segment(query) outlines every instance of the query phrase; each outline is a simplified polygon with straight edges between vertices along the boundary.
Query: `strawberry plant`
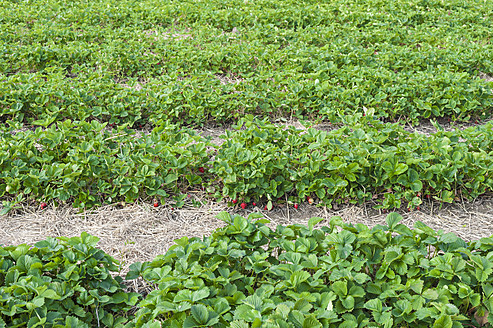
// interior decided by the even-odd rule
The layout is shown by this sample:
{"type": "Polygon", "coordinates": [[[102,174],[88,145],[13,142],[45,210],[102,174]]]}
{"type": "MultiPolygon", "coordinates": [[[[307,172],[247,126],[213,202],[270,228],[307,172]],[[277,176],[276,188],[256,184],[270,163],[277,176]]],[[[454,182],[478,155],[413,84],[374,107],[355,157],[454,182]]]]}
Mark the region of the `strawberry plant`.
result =
{"type": "Polygon", "coordinates": [[[52,327],[93,327],[97,326],[116,327],[128,321],[127,312],[142,296],[138,294],[125,292],[122,278],[117,275],[114,279],[110,272],[118,270],[118,262],[95,246],[99,238],[84,233],[79,237],[65,238],[67,237],[49,238],[30,246],[24,244],[16,246],[7,246],[0,248],[0,325],[6,327],[33,327],[37,326],[52,327]]]}
{"type": "Polygon", "coordinates": [[[127,202],[132,202],[139,198],[167,197],[170,193],[176,195],[178,191],[202,184],[202,178],[195,172],[208,160],[205,141],[198,143],[199,138],[190,131],[186,134],[181,128],[163,123],[154,129],[152,133],[142,138],[135,138],[134,132],[123,126],[115,130],[105,130],[105,123],[101,124],[95,121],[91,123],[64,121],[45,129],[38,128],[34,131],[27,131],[14,134],[4,131],[1,136],[2,142],[0,152],[4,159],[0,165],[2,169],[0,176],[0,194],[22,194],[28,198],[43,198],[47,200],[67,201],[71,199],[76,207],[86,207],[123,200],[127,202]]]}
{"type": "Polygon", "coordinates": [[[307,226],[298,224],[270,229],[265,224],[269,222],[256,213],[245,218],[223,212],[217,217],[227,223],[226,227],[218,229],[209,236],[178,239],[166,254],[156,257],[152,262],[133,263],[126,279],[143,278],[153,289],[139,305],[140,309],[126,327],[146,327],[150,326],[175,327],[181,326],[248,327],[252,326],[301,327],[395,327],[399,326],[432,327],[465,327],[477,324],[476,318],[486,319],[491,325],[493,318],[488,313],[491,309],[493,270],[489,260],[492,254],[491,237],[468,243],[453,234],[434,230],[417,221],[413,230],[399,223],[402,217],[395,213],[388,214],[385,225],[378,225],[371,229],[362,224],[352,225],[343,223],[341,218],[335,216],[325,225],[315,228],[322,218],[310,218],[307,226]]]}
{"type": "Polygon", "coordinates": [[[290,201],[299,203],[305,199],[310,204],[315,202],[314,196],[323,203],[342,202],[346,199],[358,202],[373,200],[381,203],[377,208],[399,208],[403,202],[411,207],[418,207],[422,201],[416,194],[425,191],[436,199],[445,202],[452,202],[456,194],[460,193],[467,197],[477,197],[493,187],[490,176],[492,157],[482,149],[491,149],[493,139],[491,122],[485,126],[450,132],[441,131],[429,137],[415,133],[409,133],[397,124],[383,123],[371,118],[359,116],[342,128],[328,132],[319,131],[311,128],[305,131],[274,125],[265,120],[241,120],[234,131],[225,135],[226,141],[219,147],[211,171],[223,186],[223,194],[233,198],[240,196],[247,199],[260,197],[267,201],[287,195],[290,201]]]}
{"type": "Polygon", "coordinates": [[[453,234],[434,230],[418,221],[412,229],[401,224],[402,217],[395,213],[388,214],[385,224],[370,228],[362,224],[345,224],[340,217],[334,217],[324,224],[322,218],[310,218],[306,225],[297,224],[270,229],[262,215],[254,213],[245,218],[223,212],[217,216],[227,224],[209,236],[178,239],[170,249],[150,262],[133,263],[125,278],[127,282],[140,277],[147,284],[146,295],[125,292],[122,276],[109,274],[118,270],[117,261],[94,246],[99,239],[84,233],[79,237],[48,238],[33,245],[0,246],[0,324],[7,326],[43,325],[49,327],[170,327],[187,326],[242,327],[275,325],[281,327],[301,326],[318,327],[357,327],[361,325],[377,327],[411,326],[422,327],[442,326],[451,327],[477,326],[481,322],[492,323],[493,269],[491,262],[493,240],[489,237],[467,243],[453,234]],[[136,313],[127,311],[133,306],[136,313]]]}
{"type": "Polygon", "coordinates": [[[402,117],[415,121],[431,117],[447,117],[453,120],[466,120],[491,116],[492,83],[479,78],[481,73],[493,75],[493,67],[490,58],[491,3],[477,0],[466,0],[462,6],[449,6],[438,2],[414,3],[399,0],[394,4],[372,0],[316,3],[312,1],[288,2],[268,0],[257,3],[232,0],[203,2],[183,1],[177,4],[162,0],[156,4],[147,0],[139,4],[126,0],[115,3],[106,0],[92,4],[77,0],[69,8],[41,3],[12,3],[2,0],[0,8],[2,38],[0,44],[0,117],[39,126],[48,126],[54,122],[66,120],[96,120],[118,125],[128,123],[137,127],[161,119],[199,126],[208,121],[218,123],[235,120],[245,114],[265,115],[270,117],[301,116],[333,119],[339,114],[367,113],[363,109],[373,110],[376,116],[391,119],[402,117]]]}
{"type": "Polygon", "coordinates": [[[273,201],[282,202],[286,199],[291,204],[306,201],[311,204],[329,205],[333,203],[374,201],[378,203],[377,208],[397,208],[403,205],[414,208],[422,203],[421,193],[441,202],[452,202],[457,197],[473,198],[492,190],[492,156],[483,150],[492,148],[492,124],[450,132],[440,131],[430,136],[407,132],[397,124],[383,123],[377,120],[359,115],[341,128],[327,132],[310,128],[304,131],[289,127],[274,125],[265,120],[254,120],[250,117],[240,120],[235,130],[226,132],[224,144],[217,147],[191,131],[163,121],[148,134],[136,137],[133,130],[125,126],[107,130],[106,123],[60,122],[49,127],[11,133],[8,127],[0,128],[0,197],[3,197],[4,214],[24,201],[43,199],[57,203],[69,202],[78,207],[90,207],[105,203],[132,202],[138,199],[157,200],[164,204],[168,200],[176,207],[183,206],[188,190],[198,188],[230,198],[233,204],[254,201],[265,202],[271,210],[273,201]],[[200,174],[200,170],[206,163],[211,166],[207,174],[200,174]]]}

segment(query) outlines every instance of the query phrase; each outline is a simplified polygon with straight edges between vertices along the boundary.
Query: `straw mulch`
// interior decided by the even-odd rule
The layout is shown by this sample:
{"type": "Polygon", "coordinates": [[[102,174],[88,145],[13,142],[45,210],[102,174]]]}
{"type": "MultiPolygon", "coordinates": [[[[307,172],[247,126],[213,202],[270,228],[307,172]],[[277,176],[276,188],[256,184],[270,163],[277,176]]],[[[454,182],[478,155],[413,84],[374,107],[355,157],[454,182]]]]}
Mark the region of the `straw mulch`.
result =
{"type": "MultiPolygon", "coordinates": [[[[337,210],[303,204],[296,210],[292,207],[280,206],[267,213],[261,208],[251,206],[245,210],[227,207],[226,203],[216,203],[194,195],[205,204],[199,208],[187,207],[180,209],[173,209],[166,207],[153,208],[150,204],[139,203],[122,207],[108,206],[81,213],[70,207],[48,208],[41,210],[37,208],[23,208],[15,213],[0,218],[0,244],[9,245],[17,245],[22,243],[33,244],[50,236],[78,236],[84,231],[100,238],[99,247],[122,262],[120,274],[125,274],[131,263],[151,260],[159,254],[164,254],[176,238],[209,235],[214,229],[224,226],[223,222],[214,217],[222,211],[227,211],[245,216],[252,212],[260,212],[271,221],[270,225],[273,229],[277,224],[287,225],[295,223],[306,224],[308,219],[315,216],[325,218],[319,225],[327,224],[331,216],[340,216],[345,222],[366,224],[371,227],[377,224],[384,224],[386,215],[371,208],[373,204],[359,205],[347,205],[337,210]]],[[[421,205],[421,210],[412,212],[400,211],[404,218],[403,223],[411,227],[418,219],[436,230],[442,229],[446,232],[453,232],[465,240],[473,240],[493,235],[493,195],[482,197],[473,202],[468,202],[442,205],[428,201],[421,205]]]]}

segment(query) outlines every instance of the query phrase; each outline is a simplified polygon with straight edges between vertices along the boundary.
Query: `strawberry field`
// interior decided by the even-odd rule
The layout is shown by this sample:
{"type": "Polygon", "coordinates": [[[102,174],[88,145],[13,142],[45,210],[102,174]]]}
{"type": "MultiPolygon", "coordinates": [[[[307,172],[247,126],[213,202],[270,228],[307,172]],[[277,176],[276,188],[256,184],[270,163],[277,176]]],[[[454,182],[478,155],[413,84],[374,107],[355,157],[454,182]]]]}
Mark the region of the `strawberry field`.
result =
{"type": "MultiPolygon", "coordinates": [[[[144,203],[157,208],[201,207],[207,202],[226,204],[233,211],[259,208],[269,212],[280,206],[297,210],[301,204],[327,209],[366,204],[378,212],[419,210],[423,204],[469,203],[493,192],[493,1],[485,0],[312,1],[308,0],[112,1],[0,0],[0,215],[22,214],[27,206],[37,211],[66,206],[85,212],[107,206],[144,203]],[[215,140],[204,133],[209,127],[222,132],[215,140]],[[421,126],[432,126],[433,133],[422,133],[421,126]]],[[[201,241],[184,239],[163,258],[131,266],[129,277],[145,280],[149,286],[159,287],[142,300],[134,318],[121,317],[143,296],[120,293],[121,281],[109,279],[114,260],[96,248],[92,236],[42,242],[36,251],[23,246],[0,249],[0,283],[10,291],[0,290],[0,327],[63,327],[99,324],[99,313],[108,327],[159,327],[153,319],[172,327],[232,327],[385,327],[415,325],[426,327],[462,327],[475,314],[473,325],[488,317],[492,297],[489,239],[469,243],[418,225],[411,231],[397,226],[395,214],[389,216],[386,228],[371,230],[339,224],[340,236],[333,230],[313,231],[313,224],[268,231],[259,220],[220,216],[230,226],[201,241]],[[88,279],[86,287],[67,294],[68,281],[78,281],[72,264],[95,257],[86,269],[99,278],[104,294],[88,279]],[[36,274],[36,295],[13,288],[23,274],[36,274]],[[370,288],[376,296],[391,285],[402,286],[381,299],[369,300],[360,291],[370,288]],[[333,267],[316,259],[325,255],[309,239],[331,248],[333,267]],[[41,287],[46,276],[61,278],[59,291],[41,287]],[[217,302],[221,283],[228,284],[233,298],[217,302]],[[61,309],[54,303],[58,296],[76,300],[72,308],[61,309]],[[222,264],[238,257],[246,260],[230,271],[222,264]],[[253,277],[250,287],[232,282],[243,275],[253,277]],[[11,293],[32,299],[26,305],[6,294],[11,293]],[[63,261],[68,271],[53,271],[51,265],[63,261]],[[448,294],[438,290],[449,283],[456,289],[448,294]],[[374,263],[359,263],[371,250],[374,263]],[[420,272],[407,269],[420,262],[420,272]],[[282,287],[272,281],[285,277],[282,287]],[[70,312],[74,320],[60,321],[70,312]],[[351,250],[359,251],[349,263],[351,250]],[[338,287],[322,288],[329,281],[338,287]],[[438,248],[443,253],[425,253],[438,248]],[[186,255],[186,262],[174,260],[186,255]]]]}
{"type": "Polygon", "coordinates": [[[403,122],[418,124],[424,120],[443,118],[456,122],[489,119],[493,105],[492,83],[478,77],[482,74],[493,75],[491,35],[492,10],[488,2],[443,3],[426,1],[389,4],[369,1],[328,3],[263,1],[173,2],[74,2],[70,4],[38,1],[14,3],[5,0],[2,4],[0,68],[0,113],[2,124],[0,194],[4,199],[4,213],[25,200],[71,202],[78,208],[122,201],[174,197],[174,205],[181,206],[181,196],[194,187],[206,188],[215,198],[269,203],[278,198],[296,203],[309,196],[328,206],[332,201],[381,199],[381,207],[419,206],[421,196],[450,201],[463,194],[473,198],[492,189],[491,126],[482,124],[471,130],[425,137],[404,132],[398,125],[403,122]],[[246,115],[247,132],[225,133],[226,143],[218,148],[190,132],[189,128],[235,123],[246,115]],[[311,130],[301,137],[300,131],[283,130],[266,122],[285,118],[315,122],[332,122],[338,129],[326,134],[311,130]]]}

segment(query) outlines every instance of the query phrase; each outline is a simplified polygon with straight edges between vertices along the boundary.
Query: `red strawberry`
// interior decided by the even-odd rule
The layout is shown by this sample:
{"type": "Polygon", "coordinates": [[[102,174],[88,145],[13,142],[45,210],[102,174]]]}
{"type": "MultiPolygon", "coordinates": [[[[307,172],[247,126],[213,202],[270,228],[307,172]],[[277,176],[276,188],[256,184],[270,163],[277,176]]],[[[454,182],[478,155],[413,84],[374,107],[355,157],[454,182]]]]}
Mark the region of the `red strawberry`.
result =
{"type": "Polygon", "coordinates": [[[231,201],[233,202],[231,203],[236,204],[238,202],[237,199],[235,199],[231,201]]]}
{"type": "Polygon", "coordinates": [[[417,210],[419,211],[420,210],[420,206],[417,206],[417,210]]]}
{"type": "Polygon", "coordinates": [[[294,206],[295,209],[298,209],[299,205],[295,203],[294,206]]]}
{"type": "Polygon", "coordinates": [[[258,205],[254,202],[251,204],[254,206],[258,205]]]}
{"type": "Polygon", "coordinates": [[[156,200],[153,205],[154,207],[158,207],[159,205],[159,204],[156,200]]]}
{"type": "Polygon", "coordinates": [[[200,173],[204,173],[205,171],[206,170],[202,167],[199,167],[199,171],[200,173]]]}
{"type": "Polygon", "coordinates": [[[267,206],[265,206],[264,209],[266,212],[268,210],[267,206]]]}
{"type": "Polygon", "coordinates": [[[247,206],[247,204],[243,202],[244,203],[240,203],[242,204],[240,205],[242,209],[245,209],[247,206]]]}
{"type": "Polygon", "coordinates": [[[40,205],[41,209],[43,209],[47,207],[47,204],[44,202],[43,201],[40,205]]]}

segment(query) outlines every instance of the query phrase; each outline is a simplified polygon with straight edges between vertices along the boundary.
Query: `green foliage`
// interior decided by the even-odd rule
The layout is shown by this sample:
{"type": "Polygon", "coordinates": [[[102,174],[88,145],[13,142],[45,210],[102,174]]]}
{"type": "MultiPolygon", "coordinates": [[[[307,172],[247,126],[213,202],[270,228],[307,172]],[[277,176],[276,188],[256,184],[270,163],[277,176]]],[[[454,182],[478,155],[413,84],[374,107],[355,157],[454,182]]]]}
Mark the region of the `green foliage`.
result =
{"type": "Polygon", "coordinates": [[[453,234],[434,230],[418,221],[412,230],[400,223],[402,217],[396,213],[388,214],[385,225],[377,225],[371,229],[361,224],[351,225],[343,223],[341,217],[334,217],[325,225],[316,226],[322,218],[311,218],[306,225],[277,226],[274,231],[265,224],[270,222],[254,212],[246,218],[222,212],[216,217],[225,222],[225,226],[216,230],[209,236],[178,239],[170,249],[150,262],[133,263],[125,278],[129,284],[134,279],[142,279],[147,283],[146,296],[125,292],[122,277],[110,273],[118,270],[117,261],[94,246],[99,239],[84,233],[79,237],[49,238],[32,246],[24,245],[0,247],[0,327],[149,327],[215,327],[273,327],[291,328],[306,327],[464,327],[477,324],[477,318],[493,321],[493,278],[493,237],[467,243],[453,234]]]}
{"type": "Polygon", "coordinates": [[[133,202],[138,199],[169,201],[176,207],[184,204],[184,196],[189,190],[205,187],[218,198],[227,197],[244,201],[262,201],[270,205],[279,200],[300,204],[308,195],[326,205],[344,202],[362,202],[373,199],[380,208],[398,208],[403,203],[409,207],[416,207],[427,197],[443,202],[452,202],[456,197],[473,198],[493,189],[493,155],[485,150],[493,148],[493,124],[449,132],[441,131],[430,136],[407,132],[397,124],[383,123],[372,118],[355,115],[341,128],[326,132],[313,129],[301,130],[247,117],[239,121],[235,129],[222,136],[226,141],[220,146],[213,145],[205,138],[191,131],[163,121],[149,134],[138,135],[124,125],[116,129],[107,127],[106,123],[59,122],[46,129],[39,128],[11,133],[11,128],[0,128],[0,195],[4,201],[3,214],[27,199],[47,201],[70,202],[77,207],[87,207],[120,201],[133,202]]]}
{"type": "Polygon", "coordinates": [[[81,237],[71,237],[49,238],[32,246],[24,245],[0,247],[0,327],[97,327],[101,326],[114,327],[127,321],[126,312],[140,300],[140,294],[124,292],[123,278],[117,276],[113,278],[109,272],[118,270],[117,261],[95,246],[99,239],[82,232],[81,237]]]}
{"type": "Polygon", "coordinates": [[[34,131],[28,131],[11,134],[8,129],[1,131],[0,154],[0,194],[22,195],[26,198],[65,201],[71,200],[76,207],[86,207],[119,201],[133,202],[138,198],[164,198],[171,194],[176,195],[190,186],[203,183],[198,170],[208,160],[205,141],[195,144],[200,139],[191,132],[172,125],[163,123],[150,134],[138,137],[124,125],[116,129],[108,128],[106,123],[90,122],[92,123],[67,121],[54,124],[48,129],[39,128],[34,131]]]}
{"type": "Polygon", "coordinates": [[[225,141],[218,149],[211,172],[217,175],[223,186],[223,194],[235,199],[256,200],[260,198],[271,200],[288,198],[293,203],[301,202],[309,195],[327,205],[333,202],[377,200],[381,202],[380,208],[391,208],[400,207],[402,201],[410,207],[419,206],[424,196],[445,202],[451,202],[457,197],[475,197],[493,188],[493,157],[486,150],[492,148],[493,132],[491,123],[481,127],[452,132],[441,131],[428,137],[417,133],[409,133],[397,124],[384,124],[377,120],[356,115],[341,128],[327,132],[310,128],[305,131],[289,127],[275,125],[266,121],[245,119],[240,121],[233,132],[226,132],[225,141]]]}
{"type": "Polygon", "coordinates": [[[493,243],[490,237],[468,244],[453,234],[434,230],[418,221],[412,230],[401,224],[402,217],[395,213],[388,215],[385,226],[378,225],[371,229],[361,224],[347,225],[338,217],[333,217],[327,225],[315,230],[313,226],[322,220],[318,218],[310,219],[308,226],[301,225],[279,226],[274,230],[267,227],[265,219],[255,220],[262,215],[252,214],[247,218],[222,212],[218,217],[228,225],[201,239],[183,237],[166,254],[156,257],[152,262],[136,263],[131,266],[127,279],[141,277],[155,288],[139,304],[140,309],[126,327],[148,327],[152,322],[163,327],[412,327],[462,327],[475,322],[473,314],[481,317],[492,310],[493,285],[493,243]]]}
{"type": "Polygon", "coordinates": [[[200,125],[207,121],[221,122],[234,120],[246,113],[258,115],[283,116],[289,115],[331,119],[339,114],[373,110],[377,116],[392,119],[406,117],[415,121],[424,118],[445,116],[462,120],[490,116],[493,103],[491,83],[478,78],[479,71],[493,76],[491,33],[493,19],[491,2],[478,0],[440,2],[435,0],[386,2],[374,0],[354,1],[286,1],[272,0],[254,1],[232,0],[194,1],[147,0],[141,1],[73,1],[68,5],[55,0],[29,2],[1,0],[0,8],[0,117],[37,125],[64,120],[97,120],[138,125],[144,122],[162,119],[200,125]]]}

